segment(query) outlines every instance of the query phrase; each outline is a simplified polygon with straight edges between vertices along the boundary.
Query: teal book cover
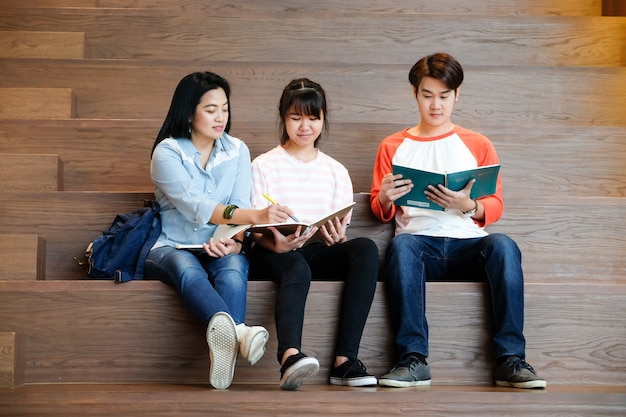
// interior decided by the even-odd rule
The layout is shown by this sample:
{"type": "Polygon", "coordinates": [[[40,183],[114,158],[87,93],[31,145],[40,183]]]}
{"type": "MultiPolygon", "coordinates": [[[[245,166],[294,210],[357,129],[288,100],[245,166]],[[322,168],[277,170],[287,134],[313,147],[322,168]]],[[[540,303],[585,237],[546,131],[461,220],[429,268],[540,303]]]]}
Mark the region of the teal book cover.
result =
{"type": "Polygon", "coordinates": [[[424,192],[430,184],[434,186],[441,184],[454,191],[458,191],[464,188],[471,179],[476,179],[471,192],[471,198],[475,199],[481,197],[494,194],[496,190],[497,179],[501,165],[495,165],[483,166],[468,170],[453,172],[437,172],[421,170],[397,165],[392,165],[393,174],[402,174],[404,178],[410,178],[414,186],[409,193],[395,201],[396,205],[444,211],[444,208],[428,200],[424,192]]]}

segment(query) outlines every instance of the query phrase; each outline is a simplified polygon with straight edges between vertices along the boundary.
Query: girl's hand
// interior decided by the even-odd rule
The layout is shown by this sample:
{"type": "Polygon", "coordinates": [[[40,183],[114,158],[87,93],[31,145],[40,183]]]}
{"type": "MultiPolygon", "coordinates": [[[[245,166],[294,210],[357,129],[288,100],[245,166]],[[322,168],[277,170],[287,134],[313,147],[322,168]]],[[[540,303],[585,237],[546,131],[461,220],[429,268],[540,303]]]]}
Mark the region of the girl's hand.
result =
{"type": "Polygon", "coordinates": [[[288,220],[293,213],[288,207],[276,204],[272,204],[267,207],[263,209],[258,210],[259,214],[258,221],[255,223],[261,224],[282,223],[288,220]]]}
{"type": "Polygon", "coordinates": [[[326,224],[321,227],[321,234],[326,245],[330,246],[347,241],[346,231],[347,227],[347,220],[348,216],[345,216],[342,221],[337,217],[328,221],[326,224]]]}
{"type": "Polygon", "coordinates": [[[317,232],[318,228],[316,227],[309,229],[302,226],[299,226],[293,234],[286,236],[282,234],[279,230],[273,227],[269,227],[273,234],[274,244],[272,250],[277,253],[282,253],[292,251],[300,248],[317,232]]]}

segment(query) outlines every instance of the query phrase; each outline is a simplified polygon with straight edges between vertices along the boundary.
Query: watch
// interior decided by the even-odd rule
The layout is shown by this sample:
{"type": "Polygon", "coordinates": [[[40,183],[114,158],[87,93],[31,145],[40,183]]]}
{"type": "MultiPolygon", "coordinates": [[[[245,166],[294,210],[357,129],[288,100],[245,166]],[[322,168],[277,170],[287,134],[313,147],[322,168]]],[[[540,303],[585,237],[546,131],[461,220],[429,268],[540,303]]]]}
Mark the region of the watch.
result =
{"type": "Polygon", "coordinates": [[[234,211],[239,207],[236,205],[228,205],[225,209],[223,215],[224,218],[227,219],[232,219],[234,211]]]}
{"type": "Polygon", "coordinates": [[[474,208],[468,211],[462,212],[465,215],[472,216],[475,214],[476,214],[478,208],[478,204],[476,199],[473,199],[474,203],[474,208]]]}

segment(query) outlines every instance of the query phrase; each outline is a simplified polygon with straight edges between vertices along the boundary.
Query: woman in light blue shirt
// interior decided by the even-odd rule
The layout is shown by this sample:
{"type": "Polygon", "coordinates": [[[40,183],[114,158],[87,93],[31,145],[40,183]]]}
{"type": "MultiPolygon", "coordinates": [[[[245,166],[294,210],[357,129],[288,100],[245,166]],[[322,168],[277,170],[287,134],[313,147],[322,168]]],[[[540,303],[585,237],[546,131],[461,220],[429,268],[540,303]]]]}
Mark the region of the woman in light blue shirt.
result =
{"type": "Polygon", "coordinates": [[[175,90],[168,113],[153,146],[151,166],[151,177],[155,187],[155,197],[161,208],[162,233],[145,260],[146,277],[158,279],[176,289],[187,307],[207,328],[206,336],[210,354],[210,383],[214,388],[225,389],[232,383],[236,358],[238,353],[252,365],[262,357],[268,337],[268,331],[260,326],[245,326],[248,262],[242,251],[242,234],[228,238],[212,239],[218,224],[241,224],[283,222],[289,217],[289,210],[276,204],[262,210],[250,209],[251,178],[250,153],[244,142],[228,134],[230,128],[229,85],[225,79],[211,72],[195,72],[183,78],[175,90]],[[196,245],[190,249],[177,249],[176,245],[196,245]]]}

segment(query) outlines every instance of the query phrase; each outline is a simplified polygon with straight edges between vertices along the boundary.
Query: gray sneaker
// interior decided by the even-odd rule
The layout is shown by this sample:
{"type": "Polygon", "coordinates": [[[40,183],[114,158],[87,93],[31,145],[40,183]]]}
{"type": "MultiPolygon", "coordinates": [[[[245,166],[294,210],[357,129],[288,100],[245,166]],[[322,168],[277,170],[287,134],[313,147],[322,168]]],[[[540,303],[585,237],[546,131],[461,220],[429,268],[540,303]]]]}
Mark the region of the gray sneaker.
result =
{"type": "Polygon", "coordinates": [[[516,356],[512,356],[495,369],[495,384],[498,386],[520,388],[526,389],[533,388],[545,388],[547,384],[546,381],[538,376],[533,368],[525,360],[516,356]]]}
{"type": "Polygon", "coordinates": [[[397,387],[429,386],[431,382],[431,376],[429,368],[427,364],[423,363],[413,356],[409,356],[402,360],[388,373],[379,378],[378,384],[382,386],[397,387]]]}

